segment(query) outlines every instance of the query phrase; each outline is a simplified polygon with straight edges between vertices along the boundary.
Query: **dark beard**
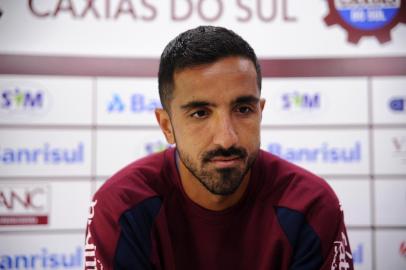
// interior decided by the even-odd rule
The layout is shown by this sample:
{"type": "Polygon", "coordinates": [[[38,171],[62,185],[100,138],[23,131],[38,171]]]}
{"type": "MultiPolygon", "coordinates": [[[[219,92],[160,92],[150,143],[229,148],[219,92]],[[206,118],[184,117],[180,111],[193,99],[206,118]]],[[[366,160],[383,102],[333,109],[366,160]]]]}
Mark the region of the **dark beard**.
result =
{"type": "Polygon", "coordinates": [[[178,153],[181,160],[185,166],[196,179],[212,194],[225,196],[233,194],[238,189],[247,173],[256,159],[257,152],[249,156],[248,155],[246,150],[242,148],[230,147],[229,149],[219,148],[205,153],[201,159],[202,168],[199,171],[197,164],[194,164],[187,154],[183,153],[178,147],[178,153]],[[217,169],[205,169],[205,165],[208,165],[213,157],[228,157],[231,156],[235,156],[243,160],[247,160],[243,168],[238,167],[217,169]]]}

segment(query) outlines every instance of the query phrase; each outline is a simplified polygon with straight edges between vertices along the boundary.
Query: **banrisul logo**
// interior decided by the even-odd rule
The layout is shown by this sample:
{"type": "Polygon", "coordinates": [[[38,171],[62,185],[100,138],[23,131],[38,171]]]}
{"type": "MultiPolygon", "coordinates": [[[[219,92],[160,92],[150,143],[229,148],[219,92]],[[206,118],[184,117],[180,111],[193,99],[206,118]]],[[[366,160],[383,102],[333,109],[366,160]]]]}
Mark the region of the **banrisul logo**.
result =
{"type": "Polygon", "coordinates": [[[311,147],[292,147],[286,146],[276,142],[267,144],[267,150],[272,153],[282,158],[292,162],[322,163],[327,163],[336,164],[341,163],[345,164],[352,163],[357,163],[361,162],[362,156],[362,146],[361,142],[357,141],[352,145],[347,147],[338,146],[334,146],[326,142],[322,142],[320,145],[311,147]]]}
{"type": "Polygon", "coordinates": [[[129,112],[137,114],[138,113],[152,113],[157,108],[161,108],[161,105],[159,99],[151,98],[147,97],[141,93],[136,93],[132,94],[128,97],[124,97],[116,93],[114,93],[111,98],[107,103],[107,111],[110,113],[122,113],[129,112]]]}
{"type": "Polygon", "coordinates": [[[328,0],[329,8],[329,14],[324,18],[327,25],[339,24],[348,32],[348,41],[352,43],[358,43],[363,36],[375,36],[381,44],[390,41],[390,33],[391,29],[401,22],[406,23],[406,9],[405,2],[402,3],[402,0],[328,0]]]}
{"type": "Polygon", "coordinates": [[[406,111],[406,107],[405,102],[406,104],[406,97],[402,97],[398,96],[396,97],[392,97],[389,101],[389,107],[392,112],[397,113],[403,113],[406,111]]]}
{"type": "Polygon", "coordinates": [[[10,147],[4,146],[0,144],[0,169],[2,165],[26,165],[33,164],[56,165],[64,164],[69,165],[80,164],[84,163],[85,151],[85,145],[82,141],[70,147],[62,147],[54,146],[47,142],[37,147],[28,147],[24,146],[18,147],[10,147]]]}
{"type": "Polygon", "coordinates": [[[26,116],[31,117],[45,114],[48,110],[50,105],[50,96],[48,91],[42,86],[36,83],[26,82],[9,82],[7,83],[0,83],[0,113],[4,115],[5,114],[9,117],[13,117],[26,116]]]}
{"type": "Polygon", "coordinates": [[[352,247],[352,255],[354,264],[359,265],[360,265],[364,263],[364,245],[360,243],[360,244],[356,245],[358,246],[352,247]]]}
{"type": "Polygon", "coordinates": [[[83,249],[78,245],[75,249],[62,252],[55,251],[47,248],[42,248],[38,250],[29,253],[19,252],[15,254],[0,254],[0,269],[42,269],[40,270],[49,269],[83,269],[83,249]]]}

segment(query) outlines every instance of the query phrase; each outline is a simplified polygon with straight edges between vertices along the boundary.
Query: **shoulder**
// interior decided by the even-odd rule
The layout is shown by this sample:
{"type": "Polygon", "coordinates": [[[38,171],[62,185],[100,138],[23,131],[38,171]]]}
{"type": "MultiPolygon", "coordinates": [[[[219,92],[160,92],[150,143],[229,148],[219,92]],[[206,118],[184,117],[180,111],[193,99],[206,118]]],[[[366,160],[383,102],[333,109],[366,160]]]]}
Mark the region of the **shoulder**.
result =
{"type": "Polygon", "coordinates": [[[265,151],[261,151],[261,157],[263,184],[263,189],[262,196],[271,197],[274,206],[288,208],[303,213],[308,213],[310,211],[317,211],[322,208],[325,213],[330,211],[335,212],[340,211],[340,205],[335,193],[325,180],[301,167],[291,163],[265,151]]]}
{"type": "Polygon", "coordinates": [[[87,224],[86,247],[86,259],[87,263],[104,265],[106,269],[113,269],[116,262],[122,262],[127,265],[121,269],[139,269],[139,259],[144,257],[134,254],[138,251],[144,254],[149,248],[149,233],[162,207],[162,202],[165,195],[163,191],[170,192],[170,181],[174,166],[174,150],[170,149],[160,153],[151,155],[131,163],[111,177],[94,195],[87,224]],[[140,249],[134,250],[127,244],[138,245],[140,249]],[[128,259],[130,253],[135,255],[128,259]]]}
{"type": "Polygon", "coordinates": [[[163,152],[148,156],[133,162],[119,171],[106,181],[100,189],[95,193],[93,201],[97,202],[98,208],[111,209],[110,213],[115,213],[117,217],[127,210],[153,197],[162,197],[164,191],[168,191],[170,184],[166,176],[166,169],[170,166],[173,149],[170,149],[163,152]]]}
{"type": "Polygon", "coordinates": [[[269,153],[261,152],[262,173],[261,174],[264,179],[261,194],[264,200],[271,205],[279,223],[285,235],[289,241],[294,251],[291,268],[322,269],[330,269],[331,262],[335,261],[336,243],[342,240],[346,233],[343,215],[337,196],[325,180],[302,168],[279,158],[269,153]]]}

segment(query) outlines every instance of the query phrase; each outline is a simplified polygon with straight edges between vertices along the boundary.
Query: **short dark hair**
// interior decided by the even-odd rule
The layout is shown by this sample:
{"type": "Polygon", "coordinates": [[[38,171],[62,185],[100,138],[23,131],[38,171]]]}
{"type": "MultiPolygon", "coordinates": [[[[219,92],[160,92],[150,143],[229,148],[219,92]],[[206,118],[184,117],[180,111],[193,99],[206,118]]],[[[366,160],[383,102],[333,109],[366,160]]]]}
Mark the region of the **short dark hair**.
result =
{"type": "Polygon", "coordinates": [[[256,69],[257,77],[257,84],[260,91],[262,78],[260,66],[255,53],[251,46],[242,38],[234,32],[226,28],[213,26],[200,26],[196,28],[188,30],[180,34],[168,43],[161,55],[158,76],[158,83],[160,99],[164,109],[169,110],[169,101],[171,100],[174,88],[174,73],[183,69],[204,64],[212,63],[222,58],[230,56],[239,56],[247,58],[252,61],[256,69]]]}

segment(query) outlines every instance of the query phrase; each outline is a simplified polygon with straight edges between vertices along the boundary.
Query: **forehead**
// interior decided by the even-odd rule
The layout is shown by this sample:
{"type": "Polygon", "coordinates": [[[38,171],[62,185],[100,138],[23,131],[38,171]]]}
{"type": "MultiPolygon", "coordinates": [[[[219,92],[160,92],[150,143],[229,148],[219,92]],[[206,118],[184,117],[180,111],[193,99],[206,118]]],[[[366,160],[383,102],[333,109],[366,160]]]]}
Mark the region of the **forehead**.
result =
{"type": "Polygon", "coordinates": [[[174,73],[174,89],[172,103],[176,104],[193,100],[217,101],[233,100],[239,96],[253,95],[259,97],[259,90],[257,84],[257,76],[255,67],[251,60],[241,57],[227,57],[212,63],[188,68],[174,73]]]}

